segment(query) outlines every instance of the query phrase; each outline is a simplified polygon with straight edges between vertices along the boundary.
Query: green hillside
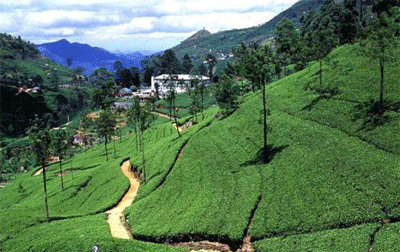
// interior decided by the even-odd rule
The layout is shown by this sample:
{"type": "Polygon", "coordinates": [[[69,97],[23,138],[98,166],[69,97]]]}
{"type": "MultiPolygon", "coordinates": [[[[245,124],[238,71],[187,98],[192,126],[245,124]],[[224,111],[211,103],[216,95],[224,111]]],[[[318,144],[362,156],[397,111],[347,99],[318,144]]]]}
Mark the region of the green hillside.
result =
{"type": "Polygon", "coordinates": [[[289,18],[299,29],[300,25],[300,19],[304,13],[317,9],[324,2],[320,0],[301,0],[269,21],[261,25],[254,27],[243,29],[237,29],[224,31],[212,34],[204,30],[200,31],[180,44],[172,48],[171,48],[176,54],[179,59],[180,59],[186,54],[190,55],[193,61],[197,64],[201,63],[209,53],[219,53],[227,55],[232,52],[232,49],[237,47],[240,43],[244,42],[251,45],[255,43],[260,44],[274,36],[275,28],[279,21],[285,17],[289,18]]]}
{"type": "Polygon", "coordinates": [[[323,66],[323,84],[326,90],[336,90],[333,96],[317,94],[319,65],[316,64],[269,85],[267,89],[268,104],[271,114],[268,119],[270,163],[262,164],[260,154],[263,138],[260,120],[262,105],[260,92],[250,93],[241,99],[240,107],[228,117],[216,120],[217,106],[207,110],[203,121],[184,131],[179,139],[170,122],[154,126],[145,133],[146,162],[149,180],[147,184],[142,183],[133,205],[124,211],[135,240],[129,241],[112,238],[105,219],[105,211],[115,204],[128,187],[128,181],[119,170],[119,162],[129,156],[133,164],[140,164],[140,157],[133,135],[128,135],[116,142],[117,158],[106,164],[104,154],[104,146],[93,147],[65,162],[64,169],[74,170],[64,176],[66,190],[61,191],[57,164],[49,167],[48,187],[51,222],[45,224],[42,177],[28,173],[20,176],[0,190],[0,250],[9,251],[87,251],[96,244],[104,251],[175,251],[180,249],[162,244],[153,244],[207,239],[229,244],[232,249],[240,248],[244,236],[251,236],[254,247],[259,251],[373,251],[398,251],[400,210],[400,118],[399,109],[400,91],[399,78],[400,60],[393,56],[387,61],[386,88],[387,111],[383,120],[375,120],[374,103],[379,97],[379,64],[362,55],[358,45],[346,45],[336,49],[325,58],[323,66]]]}
{"type": "Polygon", "coordinates": [[[1,105],[1,126],[0,128],[2,137],[20,137],[25,135],[25,130],[29,124],[29,120],[34,119],[34,115],[37,114],[41,117],[47,113],[51,113],[57,124],[67,123],[67,116],[74,117],[85,105],[85,101],[90,95],[90,88],[82,85],[84,81],[76,81],[76,72],[71,69],[58,64],[44,57],[38,50],[35,45],[20,38],[5,34],[0,34],[0,89],[2,94],[1,105]],[[80,84],[73,88],[58,88],[60,84],[80,84]],[[39,88],[39,92],[31,91],[35,88],[39,88]]]}

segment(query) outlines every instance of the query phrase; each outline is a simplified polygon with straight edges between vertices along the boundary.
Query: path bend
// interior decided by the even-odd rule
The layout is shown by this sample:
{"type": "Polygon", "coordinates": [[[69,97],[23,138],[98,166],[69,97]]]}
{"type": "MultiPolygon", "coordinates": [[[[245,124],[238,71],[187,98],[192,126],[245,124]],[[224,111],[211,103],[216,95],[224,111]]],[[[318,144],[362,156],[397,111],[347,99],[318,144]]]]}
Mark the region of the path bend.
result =
{"type": "Polygon", "coordinates": [[[129,190],[125,194],[122,199],[118,204],[118,205],[113,208],[107,212],[108,216],[107,221],[109,224],[112,236],[117,238],[126,239],[132,239],[132,235],[127,224],[125,220],[124,212],[125,208],[130,206],[137,195],[138,187],[139,189],[140,182],[139,178],[135,177],[134,173],[130,171],[131,165],[129,160],[122,162],[121,169],[125,176],[129,178],[130,182],[129,190]]]}

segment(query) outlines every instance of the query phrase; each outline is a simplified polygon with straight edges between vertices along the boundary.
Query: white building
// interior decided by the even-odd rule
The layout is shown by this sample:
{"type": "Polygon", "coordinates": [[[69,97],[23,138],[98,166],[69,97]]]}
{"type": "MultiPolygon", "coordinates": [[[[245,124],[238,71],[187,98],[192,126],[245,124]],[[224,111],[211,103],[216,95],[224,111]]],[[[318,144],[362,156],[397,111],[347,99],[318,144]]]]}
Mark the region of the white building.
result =
{"type": "Polygon", "coordinates": [[[210,81],[210,78],[205,76],[193,76],[185,74],[183,75],[172,75],[164,74],[159,76],[151,78],[151,90],[155,92],[156,90],[155,86],[158,84],[158,90],[160,95],[164,95],[166,94],[168,90],[168,86],[172,83],[173,83],[175,87],[175,91],[178,93],[182,93],[186,91],[186,87],[191,84],[191,80],[197,79],[205,85],[208,85],[210,81]]]}

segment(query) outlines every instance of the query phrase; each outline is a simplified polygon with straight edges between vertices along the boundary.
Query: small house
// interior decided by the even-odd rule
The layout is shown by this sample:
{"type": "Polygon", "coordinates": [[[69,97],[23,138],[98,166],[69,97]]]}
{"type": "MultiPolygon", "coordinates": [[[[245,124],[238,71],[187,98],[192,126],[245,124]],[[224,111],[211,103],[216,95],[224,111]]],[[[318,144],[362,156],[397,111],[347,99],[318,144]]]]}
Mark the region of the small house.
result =
{"type": "Polygon", "coordinates": [[[87,134],[79,133],[74,136],[74,143],[77,144],[82,145],[80,146],[85,146],[89,144],[89,138],[87,134]]]}

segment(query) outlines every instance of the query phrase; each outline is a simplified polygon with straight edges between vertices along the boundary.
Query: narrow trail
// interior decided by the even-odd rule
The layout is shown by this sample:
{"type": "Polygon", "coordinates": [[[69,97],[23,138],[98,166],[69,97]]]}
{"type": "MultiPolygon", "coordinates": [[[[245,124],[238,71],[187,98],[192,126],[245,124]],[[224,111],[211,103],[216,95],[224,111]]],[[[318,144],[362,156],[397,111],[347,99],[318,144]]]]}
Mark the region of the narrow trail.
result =
{"type": "MultiPolygon", "coordinates": [[[[167,114],[166,114],[159,112],[152,111],[151,113],[157,115],[161,116],[173,121],[174,119],[174,118],[167,114]]],[[[177,126],[176,123],[173,123],[173,127],[177,129],[181,132],[183,129],[184,131],[184,127],[183,125],[181,126],[177,126]]]]}
{"type": "Polygon", "coordinates": [[[34,172],[32,176],[36,176],[40,175],[43,171],[43,168],[40,169],[34,172]]]}
{"type": "Polygon", "coordinates": [[[153,111],[150,113],[164,117],[168,119],[173,120],[173,119],[174,118],[169,115],[164,113],[153,111]]]}
{"type": "Polygon", "coordinates": [[[107,221],[109,224],[112,236],[117,238],[128,239],[132,239],[132,235],[125,220],[124,211],[127,207],[131,205],[135,197],[136,197],[140,182],[130,170],[131,165],[129,159],[121,165],[121,169],[125,176],[129,178],[130,182],[130,186],[129,189],[124,196],[117,206],[108,211],[107,212],[108,216],[107,221]]]}

